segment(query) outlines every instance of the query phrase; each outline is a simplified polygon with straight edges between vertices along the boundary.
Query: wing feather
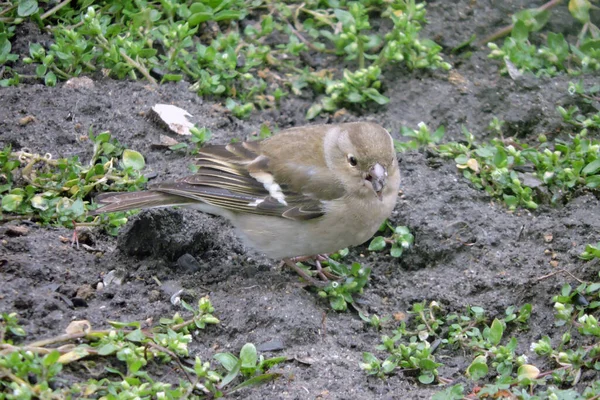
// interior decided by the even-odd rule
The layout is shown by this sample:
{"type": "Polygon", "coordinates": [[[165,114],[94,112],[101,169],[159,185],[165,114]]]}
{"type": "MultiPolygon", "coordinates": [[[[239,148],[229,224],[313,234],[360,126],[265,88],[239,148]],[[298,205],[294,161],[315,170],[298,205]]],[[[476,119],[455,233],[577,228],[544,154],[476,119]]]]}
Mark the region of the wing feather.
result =
{"type": "Polygon", "coordinates": [[[276,160],[280,168],[272,168],[272,153],[264,154],[260,141],[220,145],[211,145],[201,149],[196,160],[198,168],[197,173],[171,182],[157,184],[148,191],[143,192],[102,195],[96,198],[100,203],[109,204],[98,211],[100,212],[157,206],[190,204],[201,202],[235,212],[274,216],[296,220],[308,220],[322,216],[324,212],[324,204],[314,192],[317,176],[320,184],[323,180],[329,184],[325,198],[328,200],[343,195],[343,191],[325,171],[318,171],[313,167],[300,163],[301,156],[296,148],[301,142],[293,143],[295,147],[287,150],[295,154],[292,160],[276,160]],[[293,171],[301,184],[291,185],[288,176],[283,175],[293,171]],[[287,162],[287,166],[281,169],[281,164],[287,162]]]}

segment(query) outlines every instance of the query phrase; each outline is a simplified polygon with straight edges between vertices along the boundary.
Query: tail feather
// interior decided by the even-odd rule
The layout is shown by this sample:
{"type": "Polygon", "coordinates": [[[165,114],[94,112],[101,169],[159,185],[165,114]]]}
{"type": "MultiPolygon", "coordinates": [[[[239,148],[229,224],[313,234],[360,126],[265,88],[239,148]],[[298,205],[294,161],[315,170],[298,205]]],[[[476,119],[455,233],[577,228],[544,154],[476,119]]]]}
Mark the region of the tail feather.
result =
{"type": "Polygon", "coordinates": [[[154,191],[140,191],[138,192],[110,193],[104,193],[99,195],[94,199],[99,203],[105,205],[93,211],[90,215],[96,215],[106,213],[131,210],[134,209],[140,209],[186,205],[198,201],[180,196],[154,191]]]}

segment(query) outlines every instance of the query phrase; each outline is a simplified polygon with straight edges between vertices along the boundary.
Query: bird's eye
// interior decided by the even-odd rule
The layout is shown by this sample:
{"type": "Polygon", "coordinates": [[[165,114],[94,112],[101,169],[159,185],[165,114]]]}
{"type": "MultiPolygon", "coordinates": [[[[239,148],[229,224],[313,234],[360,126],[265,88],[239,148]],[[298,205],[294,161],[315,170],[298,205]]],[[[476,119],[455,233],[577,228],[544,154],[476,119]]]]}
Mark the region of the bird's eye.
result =
{"type": "Polygon", "coordinates": [[[353,167],[357,165],[357,160],[355,156],[351,154],[348,154],[347,158],[350,165],[353,166],[353,167]]]}

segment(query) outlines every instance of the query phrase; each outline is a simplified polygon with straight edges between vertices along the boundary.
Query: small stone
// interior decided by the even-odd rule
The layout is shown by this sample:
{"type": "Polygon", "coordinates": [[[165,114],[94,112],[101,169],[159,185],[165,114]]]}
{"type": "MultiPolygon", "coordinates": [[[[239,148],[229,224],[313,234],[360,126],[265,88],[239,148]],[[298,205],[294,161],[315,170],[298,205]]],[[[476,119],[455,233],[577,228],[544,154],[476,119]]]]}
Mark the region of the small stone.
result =
{"type": "Polygon", "coordinates": [[[30,123],[35,121],[35,117],[29,115],[24,117],[19,120],[19,125],[24,126],[30,123]]]}
{"type": "Polygon", "coordinates": [[[82,76],[84,77],[75,77],[68,80],[64,85],[65,88],[72,88],[76,89],[79,88],[90,89],[94,87],[94,83],[93,80],[88,77],[82,76]]]}
{"type": "Polygon", "coordinates": [[[161,294],[159,290],[153,289],[155,290],[151,290],[148,294],[149,301],[152,302],[159,301],[161,298],[161,294]]]}
{"type": "Polygon", "coordinates": [[[24,236],[28,234],[29,233],[29,229],[25,226],[21,225],[8,225],[6,231],[6,235],[14,237],[19,236],[24,236]]]}
{"type": "Polygon", "coordinates": [[[544,235],[544,241],[547,243],[551,243],[553,239],[553,234],[549,233],[544,235]]]}
{"type": "Polygon", "coordinates": [[[95,292],[92,286],[88,284],[85,284],[78,288],[78,289],[76,293],[76,297],[81,299],[86,300],[93,296],[95,292]]]}
{"type": "Polygon", "coordinates": [[[200,270],[201,267],[197,260],[190,254],[186,253],[180,257],[177,261],[177,266],[181,269],[188,273],[194,273],[200,270]]]}
{"type": "Polygon", "coordinates": [[[273,339],[269,341],[261,344],[259,344],[256,348],[257,350],[261,352],[274,351],[279,351],[285,349],[285,345],[282,339],[273,339]]]}

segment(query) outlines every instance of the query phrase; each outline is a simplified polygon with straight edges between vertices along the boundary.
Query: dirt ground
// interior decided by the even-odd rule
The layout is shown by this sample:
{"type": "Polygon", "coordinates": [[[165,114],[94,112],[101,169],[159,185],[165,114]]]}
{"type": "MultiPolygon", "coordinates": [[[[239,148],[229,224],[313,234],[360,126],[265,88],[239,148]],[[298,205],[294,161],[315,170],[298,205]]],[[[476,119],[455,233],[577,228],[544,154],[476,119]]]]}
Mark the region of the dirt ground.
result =
{"type": "MultiPolygon", "coordinates": [[[[98,251],[79,250],[60,240],[73,232],[23,222],[30,230],[25,236],[5,236],[7,224],[0,225],[0,311],[17,311],[31,340],[61,334],[71,320],[88,319],[96,329],[106,328],[106,320],[134,321],[170,316],[178,309],[169,302],[170,295],[181,287],[193,304],[201,296],[209,294],[221,324],[199,332],[191,348],[193,354],[208,360],[216,350],[237,352],[245,342],[282,347],[279,351],[262,353],[312,359],[310,366],[293,360],[275,368],[284,374],[277,381],[240,392],[239,399],[306,399],[427,399],[441,388],[422,385],[402,374],[383,380],[368,376],[358,368],[364,351],[373,351],[382,334],[365,325],[355,312],[336,313],[312,291],[302,288],[295,274],[241,245],[226,221],[189,210],[151,210],[133,217],[116,239],[96,229],[86,233],[86,243],[98,251]],[[74,298],[78,291],[97,284],[112,269],[123,278],[123,283],[92,292],[85,307],[70,307],[62,298],[74,298]],[[198,262],[186,267],[176,261],[187,252],[198,262]],[[164,283],[160,288],[153,277],[164,283]]],[[[529,349],[530,343],[544,335],[557,336],[551,298],[564,283],[576,283],[563,274],[537,279],[562,268],[587,281],[596,278],[599,265],[577,259],[586,244],[600,240],[600,199],[583,190],[561,207],[509,213],[506,208],[469,184],[458,172],[454,163],[419,151],[401,155],[402,193],[390,221],[395,225],[407,225],[415,236],[415,246],[399,260],[381,253],[368,253],[366,245],[352,250],[349,257],[373,268],[372,278],[360,303],[366,311],[384,316],[407,311],[415,301],[436,300],[448,311],[462,311],[466,305],[479,305],[494,316],[511,305],[534,304],[530,330],[519,339],[519,351],[536,359],[529,349]],[[548,250],[556,255],[558,266],[553,268],[548,250]],[[553,234],[552,243],[545,242],[546,234],[553,234]]],[[[247,139],[264,123],[284,128],[306,124],[304,115],[313,98],[284,100],[280,109],[256,112],[247,120],[236,120],[213,103],[188,91],[186,82],[155,87],[141,83],[96,78],[92,89],[48,88],[35,83],[0,89],[0,145],[59,156],[79,155],[84,161],[90,156],[91,144],[81,139],[92,125],[95,132],[110,131],[121,143],[146,155],[147,170],[159,174],[154,182],[188,174],[189,158],[151,146],[166,132],[147,115],[155,103],[174,104],[192,113],[194,122],[213,131],[212,143],[228,143],[232,138],[247,139]],[[19,118],[33,115],[36,122],[20,127],[19,118]]],[[[385,72],[386,93],[392,101],[385,107],[359,115],[348,113],[335,120],[325,117],[316,122],[367,120],[381,123],[398,139],[400,126],[415,127],[422,120],[432,128],[446,126],[446,140],[461,138],[461,124],[483,140],[488,134],[487,126],[493,115],[506,122],[505,136],[534,137],[543,132],[551,138],[565,131],[555,107],[573,102],[566,92],[570,77],[530,79],[520,82],[499,75],[499,63],[487,59],[488,50],[482,47],[470,57],[446,56],[455,68],[451,74],[439,72],[391,70],[385,72]]],[[[428,6],[429,25],[422,34],[439,42],[447,51],[475,34],[482,38],[510,22],[510,14],[544,2],[467,0],[463,1],[431,1],[428,6]]],[[[440,375],[471,387],[463,373],[471,358],[441,353],[440,375]]],[[[570,34],[576,32],[565,5],[553,13],[548,30],[570,34]]],[[[18,41],[21,46],[40,37],[25,26],[18,41]]],[[[582,79],[589,87],[599,77],[586,75],[582,79]]],[[[582,385],[598,377],[584,374],[582,385]]],[[[71,372],[89,377],[89,371],[71,372]]]]}

